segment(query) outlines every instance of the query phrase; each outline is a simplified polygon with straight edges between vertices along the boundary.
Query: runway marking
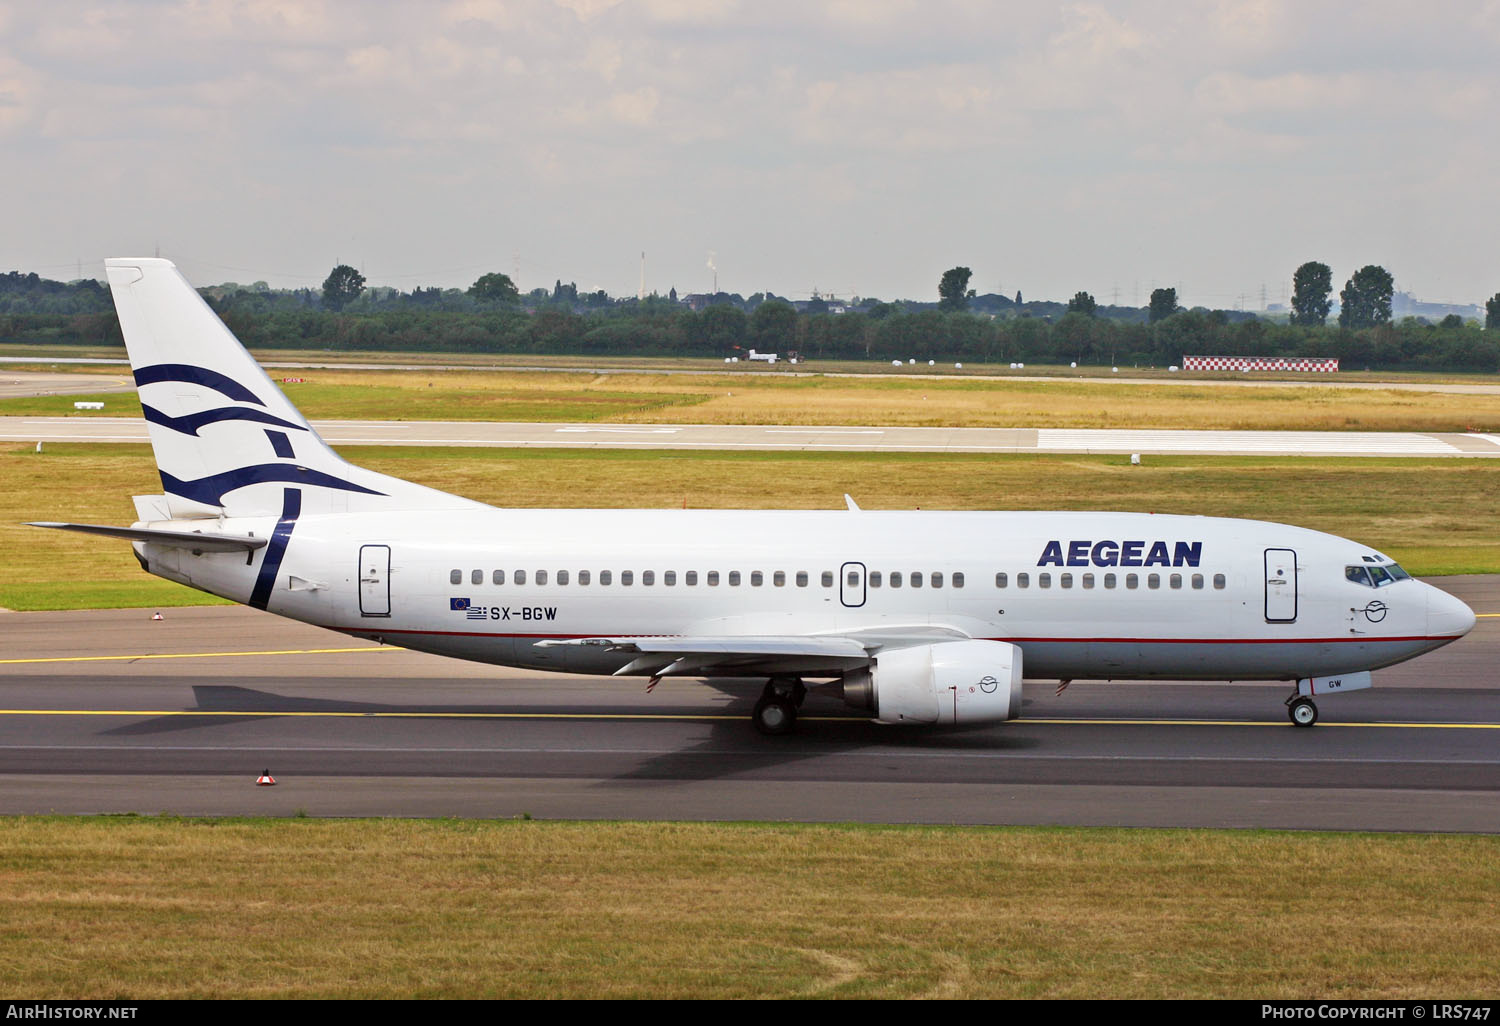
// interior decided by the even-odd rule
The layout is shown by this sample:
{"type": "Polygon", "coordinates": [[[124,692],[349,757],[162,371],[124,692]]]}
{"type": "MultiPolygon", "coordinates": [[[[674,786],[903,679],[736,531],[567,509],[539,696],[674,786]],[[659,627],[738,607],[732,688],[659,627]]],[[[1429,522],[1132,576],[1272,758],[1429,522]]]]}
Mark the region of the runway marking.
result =
{"type": "MultiPolygon", "coordinates": [[[[527,720],[635,720],[744,722],[750,718],[744,714],[475,712],[288,710],[120,710],[0,709],[0,716],[177,717],[307,718],[527,720]]],[[[1291,727],[1286,720],[1255,721],[1241,720],[1107,718],[1064,718],[1020,718],[1009,722],[1022,725],[1195,726],[1291,727]]],[[[1409,722],[1395,721],[1350,722],[1320,721],[1318,726],[1329,727],[1391,729],[1419,729],[1500,730],[1500,723],[1409,722]]],[[[873,722],[866,716],[799,716],[802,722],[873,722]]]]}
{"type": "Polygon", "coordinates": [[[210,658],[318,654],[342,654],[346,653],[407,651],[399,648],[380,646],[375,647],[338,648],[299,650],[246,651],[226,652],[199,652],[127,655],[28,658],[0,660],[0,665],[109,661],[129,661],[163,659],[210,658]]]}

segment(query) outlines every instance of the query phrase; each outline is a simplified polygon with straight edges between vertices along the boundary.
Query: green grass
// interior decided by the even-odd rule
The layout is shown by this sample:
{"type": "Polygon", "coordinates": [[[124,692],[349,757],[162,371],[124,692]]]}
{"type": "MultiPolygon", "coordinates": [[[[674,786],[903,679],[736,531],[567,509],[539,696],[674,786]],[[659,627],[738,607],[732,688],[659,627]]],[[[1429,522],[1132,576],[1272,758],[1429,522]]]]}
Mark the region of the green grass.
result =
{"type": "MultiPolygon", "coordinates": [[[[1459,432],[1500,429],[1500,395],[1343,388],[1322,380],[1319,388],[1129,385],[1106,381],[977,380],[963,377],[928,380],[906,376],[864,378],[731,373],[697,375],[556,373],[542,374],[481,367],[463,371],[326,369],[289,372],[307,380],[283,385],[288,396],[311,419],[667,422],[671,423],[1064,428],[1137,428],[1459,432]]],[[[105,402],[105,416],[140,416],[139,401],[129,394],[24,397],[0,401],[0,416],[101,416],[72,407],[80,398],[105,402]]]]}
{"type": "Polygon", "coordinates": [[[0,958],[9,991],[38,998],[319,997],[516,998],[569,997],[1344,998],[1494,997],[1500,977],[1500,840],[1490,837],[1146,830],[488,821],[106,819],[13,818],[0,833],[0,958]]]}
{"type": "MultiPolygon", "coordinates": [[[[1198,514],[1270,520],[1304,526],[1359,540],[1388,553],[1419,575],[1500,572],[1500,462],[1463,459],[1316,459],[1285,457],[1149,457],[1136,468],[1125,457],[1077,456],[614,451],[393,447],[346,447],[343,455],[360,465],[497,505],[523,507],[842,508],[846,491],[866,509],[1092,509],[1198,514]]],[[[171,605],[207,601],[204,595],[142,574],[125,542],[20,526],[33,519],[128,525],[135,518],[128,496],[161,491],[147,445],[55,444],[39,455],[24,443],[0,447],[0,566],[0,608],[30,609],[171,605]]]]}

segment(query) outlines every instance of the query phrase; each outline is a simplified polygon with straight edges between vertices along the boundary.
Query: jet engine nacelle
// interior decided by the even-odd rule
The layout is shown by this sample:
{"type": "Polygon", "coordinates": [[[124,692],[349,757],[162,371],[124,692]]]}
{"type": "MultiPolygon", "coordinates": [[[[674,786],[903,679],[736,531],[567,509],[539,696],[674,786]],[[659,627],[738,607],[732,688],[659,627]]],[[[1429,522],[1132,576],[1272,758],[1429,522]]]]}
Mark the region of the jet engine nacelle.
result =
{"type": "Polygon", "coordinates": [[[962,724],[1006,721],[1019,715],[1022,698],[1022,651],[1005,642],[965,640],[881,652],[870,667],[844,673],[844,699],[851,705],[871,712],[882,723],[930,724],[962,724]]]}

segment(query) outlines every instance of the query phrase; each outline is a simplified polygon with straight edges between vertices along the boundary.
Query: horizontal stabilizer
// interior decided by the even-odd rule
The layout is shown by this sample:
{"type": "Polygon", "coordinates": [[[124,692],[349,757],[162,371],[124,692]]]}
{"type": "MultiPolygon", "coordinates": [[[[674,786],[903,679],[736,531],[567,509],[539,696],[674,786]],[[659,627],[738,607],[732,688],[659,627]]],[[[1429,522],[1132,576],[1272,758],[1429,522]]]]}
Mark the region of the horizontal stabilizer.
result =
{"type": "Polygon", "coordinates": [[[122,538],[130,540],[153,543],[205,551],[254,551],[266,546],[268,539],[240,536],[182,531],[170,531],[145,528],[132,528],[113,526],[54,522],[31,522],[25,525],[122,538]]]}

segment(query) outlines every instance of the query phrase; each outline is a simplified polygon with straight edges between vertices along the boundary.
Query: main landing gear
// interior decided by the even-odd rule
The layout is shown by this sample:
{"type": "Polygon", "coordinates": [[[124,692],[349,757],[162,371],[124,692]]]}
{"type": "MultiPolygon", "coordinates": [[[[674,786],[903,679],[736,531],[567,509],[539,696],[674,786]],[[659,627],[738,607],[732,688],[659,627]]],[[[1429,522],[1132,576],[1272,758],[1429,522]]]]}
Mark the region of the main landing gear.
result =
{"type": "Polygon", "coordinates": [[[791,733],[795,728],[797,712],[806,696],[806,689],[799,678],[772,678],[767,683],[753,710],[752,717],[756,729],[763,734],[773,736],[791,733]]]}
{"type": "Polygon", "coordinates": [[[1297,727],[1311,727],[1315,725],[1318,719],[1318,708],[1312,699],[1294,692],[1286,701],[1290,720],[1297,727]]]}

